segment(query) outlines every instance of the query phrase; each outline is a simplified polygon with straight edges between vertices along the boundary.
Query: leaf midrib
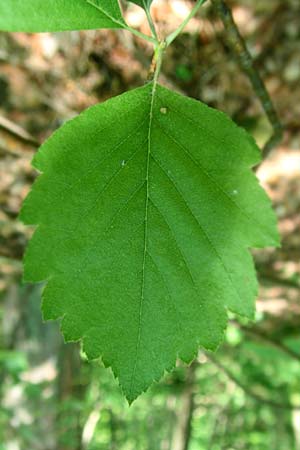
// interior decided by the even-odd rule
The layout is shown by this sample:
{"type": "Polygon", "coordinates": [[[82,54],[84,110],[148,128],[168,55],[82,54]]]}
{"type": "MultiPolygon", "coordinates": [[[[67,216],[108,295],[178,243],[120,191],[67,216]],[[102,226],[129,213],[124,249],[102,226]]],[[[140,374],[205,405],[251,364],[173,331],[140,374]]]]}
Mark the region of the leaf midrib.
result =
{"type": "Polygon", "coordinates": [[[151,146],[151,135],[153,119],[153,113],[155,100],[155,96],[158,83],[156,77],[153,81],[151,92],[151,97],[149,113],[148,141],[147,150],[147,155],[146,174],[145,178],[146,188],[145,214],[144,221],[144,247],[143,252],[142,275],[142,279],[141,294],[139,308],[139,312],[138,333],[135,356],[134,367],[132,373],[130,385],[130,396],[132,397],[133,386],[137,364],[140,347],[141,335],[141,329],[143,310],[145,287],[145,272],[147,251],[148,235],[148,214],[150,197],[149,182],[149,170],[150,166],[151,146]]]}

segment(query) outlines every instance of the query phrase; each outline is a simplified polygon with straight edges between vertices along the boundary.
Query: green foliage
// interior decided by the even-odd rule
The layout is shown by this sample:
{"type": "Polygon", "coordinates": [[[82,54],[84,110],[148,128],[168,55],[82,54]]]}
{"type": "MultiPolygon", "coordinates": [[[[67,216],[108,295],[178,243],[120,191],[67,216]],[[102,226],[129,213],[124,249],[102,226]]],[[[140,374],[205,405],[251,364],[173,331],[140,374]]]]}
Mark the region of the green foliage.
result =
{"type": "Polygon", "coordinates": [[[28,363],[23,353],[15,351],[6,351],[0,350],[0,365],[1,373],[5,371],[9,372],[13,377],[18,378],[19,373],[27,369],[28,363]]]}
{"type": "MultiPolygon", "coordinates": [[[[39,383],[27,375],[43,368],[38,361],[20,367],[19,377],[15,377],[6,363],[0,369],[1,374],[2,406],[0,416],[0,433],[3,450],[7,450],[11,441],[18,443],[20,449],[39,449],[42,441],[42,448],[52,448],[49,442],[60,441],[61,447],[65,442],[71,450],[80,446],[83,428],[91,416],[97,416],[96,425],[87,448],[93,450],[119,449],[155,450],[171,448],[185,413],[185,393],[190,392],[189,369],[180,365],[160,383],[155,385],[129,408],[116,385],[110,370],[106,370],[97,362],[87,363],[85,357],[80,368],[67,379],[76,389],[61,385],[61,377],[66,368],[60,363],[68,358],[68,346],[60,343],[61,357],[57,367],[57,378],[39,383]],[[8,404],[3,400],[16,392],[23,392],[22,397],[8,404]],[[58,393],[58,385],[68,393],[62,400],[58,393]],[[31,420],[15,424],[25,413],[31,420]]],[[[258,450],[296,450],[295,435],[298,411],[273,407],[252,397],[249,392],[254,392],[265,398],[284,404],[291,403],[299,405],[300,364],[282,352],[252,339],[241,332],[241,341],[233,346],[227,340],[215,357],[226,367],[249,389],[248,393],[235,384],[220,370],[202,356],[196,366],[193,392],[192,421],[188,449],[236,449],[240,448],[258,450]]],[[[34,343],[22,350],[24,360],[32,361],[33,355],[27,354],[34,346],[43,356],[44,350],[39,334],[30,337],[34,343]]],[[[299,350],[300,338],[285,340],[290,347],[299,350]]],[[[48,323],[46,327],[52,329],[51,335],[58,331],[57,323],[48,323]]],[[[36,302],[36,319],[40,329],[46,326],[39,322],[38,307],[36,302]]],[[[56,345],[51,360],[55,365],[56,345]]],[[[7,351],[2,360],[11,357],[7,351]]],[[[46,374],[50,371],[47,364],[44,370],[46,374]]],[[[20,306],[25,298],[19,298],[20,306]]]]}
{"type": "Polygon", "coordinates": [[[89,358],[102,357],[106,366],[111,366],[130,403],[166,370],[173,369],[177,356],[189,363],[200,345],[213,351],[222,339],[227,319],[226,309],[253,319],[257,284],[252,259],[247,248],[278,244],[275,218],[267,198],[250,169],[260,161],[260,153],[252,138],[223,114],[199,102],[174,93],[153,82],[91,108],[64,126],[44,144],[34,159],[35,166],[41,173],[22,209],[21,217],[26,223],[39,225],[29,246],[25,260],[25,280],[34,282],[47,281],[43,302],[44,319],[62,318],[62,330],[67,341],[83,339],[85,351],[89,358]]]}
{"type": "Polygon", "coordinates": [[[84,0],[11,0],[0,2],[0,29],[7,31],[18,31],[33,32],[56,31],[107,28],[120,28],[124,24],[118,4],[118,0],[97,0],[90,1],[84,0]]]}

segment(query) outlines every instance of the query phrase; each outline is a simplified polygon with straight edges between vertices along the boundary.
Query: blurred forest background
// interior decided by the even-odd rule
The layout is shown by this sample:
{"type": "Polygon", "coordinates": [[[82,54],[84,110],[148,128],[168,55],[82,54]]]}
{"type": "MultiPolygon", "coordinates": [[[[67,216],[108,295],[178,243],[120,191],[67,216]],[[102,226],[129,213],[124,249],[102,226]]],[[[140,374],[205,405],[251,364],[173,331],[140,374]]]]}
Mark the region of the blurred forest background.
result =
{"type": "MultiPolygon", "coordinates": [[[[88,363],[77,344],[64,344],[57,323],[42,323],[40,308],[41,287],[22,284],[22,255],[32,230],[18,222],[18,211],[37,174],[29,164],[39,144],[65,121],[89,106],[144,83],[151,59],[151,46],[124,31],[95,31],[49,34],[0,34],[0,298],[1,329],[0,334],[0,450],[300,450],[300,120],[300,0],[228,0],[236,21],[270,93],[284,127],[284,139],[259,168],[258,176],[271,197],[278,217],[282,241],[282,248],[254,252],[261,287],[257,307],[257,321],[252,325],[232,316],[224,343],[215,355],[200,352],[197,360],[188,368],[179,363],[175,371],[141,397],[129,409],[110,370],[105,370],[100,362],[88,363]]],[[[166,53],[161,80],[164,84],[225,111],[254,135],[261,146],[269,138],[271,128],[246,76],[228,47],[222,23],[208,2],[166,53]]],[[[183,0],[154,0],[153,13],[162,35],[175,29],[182,21],[191,5],[183,0]]],[[[131,25],[148,32],[142,8],[126,6],[126,16],[131,25]]]]}

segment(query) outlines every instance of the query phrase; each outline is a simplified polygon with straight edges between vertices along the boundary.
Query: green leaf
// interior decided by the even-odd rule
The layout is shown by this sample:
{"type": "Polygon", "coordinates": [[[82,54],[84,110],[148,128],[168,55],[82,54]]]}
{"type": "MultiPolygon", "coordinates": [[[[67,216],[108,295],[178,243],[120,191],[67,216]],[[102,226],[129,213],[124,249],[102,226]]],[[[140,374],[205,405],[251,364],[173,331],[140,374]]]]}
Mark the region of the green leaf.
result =
{"type": "Polygon", "coordinates": [[[121,28],[124,24],[118,4],[118,0],[99,0],[97,3],[103,7],[96,7],[86,0],[9,0],[0,2],[0,29],[6,31],[40,32],[106,28],[121,28]]]}
{"type": "Polygon", "coordinates": [[[225,115],[200,103],[151,83],[89,109],[57,131],[41,148],[34,159],[34,166],[43,173],[37,180],[22,209],[21,219],[28,224],[39,224],[25,256],[25,280],[33,282],[48,281],[43,296],[43,312],[45,320],[62,317],[62,331],[67,341],[83,339],[84,349],[89,358],[102,357],[106,366],[111,366],[130,403],[154,381],[173,368],[177,357],[188,363],[196,355],[199,345],[214,351],[222,339],[227,320],[227,309],[253,319],[257,284],[253,263],[248,248],[279,244],[275,218],[268,199],[250,168],[260,160],[260,153],[252,138],[225,115]]]}
{"type": "Polygon", "coordinates": [[[132,3],[134,3],[140,6],[141,7],[145,10],[149,10],[153,0],[128,0],[132,3]]]}

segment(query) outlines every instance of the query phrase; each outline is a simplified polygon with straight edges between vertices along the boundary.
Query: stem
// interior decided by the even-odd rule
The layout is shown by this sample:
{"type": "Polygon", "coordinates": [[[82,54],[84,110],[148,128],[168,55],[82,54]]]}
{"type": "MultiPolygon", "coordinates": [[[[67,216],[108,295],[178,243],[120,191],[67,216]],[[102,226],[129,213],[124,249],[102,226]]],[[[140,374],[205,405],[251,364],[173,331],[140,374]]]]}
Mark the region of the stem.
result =
{"type": "Polygon", "coordinates": [[[156,46],[151,65],[148,76],[148,81],[152,81],[154,85],[156,85],[158,81],[159,76],[162,64],[163,56],[164,51],[166,47],[166,41],[162,41],[156,46]]]}
{"type": "Polygon", "coordinates": [[[153,38],[158,42],[158,37],[154,23],[151,15],[149,10],[145,5],[145,12],[147,17],[148,23],[152,33],[153,38]]]}
{"type": "Polygon", "coordinates": [[[197,2],[191,11],[185,19],[177,29],[169,35],[166,39],[166,45],[169,46],[183,30],[190,20],[192,18],[193,18],[199,9],[204,3],[207,0],[198,0],[197,2]]]}
{"type": "Polygon", "coordinates": [[[155,45],[159,44],[158,43],[158,39],[155,37],[149,36],[137,30],[126,24],[122,26],[122,28],[141,38],[150,42],[155,45]]]}
{"type": "Polygon", "coordinates": [[[160,72],[162,64],[163,56],[164,51],[166,46],[166,44],[164,41],[160,43],[156,49],[156,53],[155,57],[156,61],[156,66],[154,74],[153,82],[156,84],[158,81],[158,79],[160,72]]]}

